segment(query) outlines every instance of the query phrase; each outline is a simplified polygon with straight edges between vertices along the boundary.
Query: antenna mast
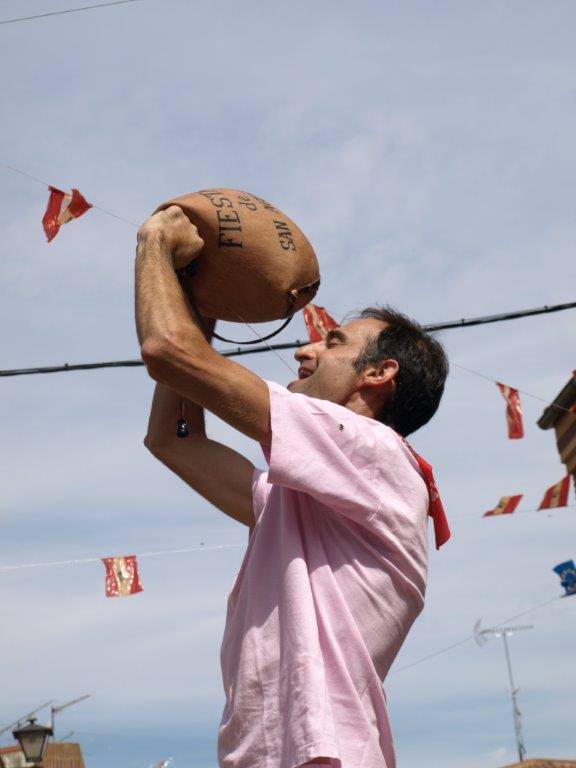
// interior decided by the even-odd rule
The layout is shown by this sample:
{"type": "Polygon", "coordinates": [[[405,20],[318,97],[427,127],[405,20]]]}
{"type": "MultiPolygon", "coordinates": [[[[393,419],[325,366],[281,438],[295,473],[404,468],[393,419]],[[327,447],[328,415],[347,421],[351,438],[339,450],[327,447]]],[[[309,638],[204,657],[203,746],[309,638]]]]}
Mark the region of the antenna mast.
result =
{"type": "Polygon", "coordinates": [[[52,700],[51,700],[38,707],[27,714],[21,717],[17,720],[13,722],[9,725],[1,729],[0,730],[0,736],[15,726],[19,726],[21,722],[30,719],[35,713],[44,708],[52,704],[52,700]]]}
{"type": "Polygon", "coordinates": [[[534,625],[509,626],[481,629],[481,620],[478,620],[474,626],[474,636],[477,643],[481,648],[487,642],[488,636],[499,637],[503,639],[507,668],[510,687],[509,691],[512,702],[514,727],[519,760],[521,764],[525,759],[526,751],[523,740],[521,717],[521,712],[518,706],[517,699],[517,695],[520,689],[515,686],[512,669],[509,647],[507,638],[512,636],[518,632],[532,629],[534,625]]]}
{"type": "Polygon", "coordinates": [[[90,694],[86,694],[79,697],[64,704],[56,706],[51,706],[51,721],[52,729],[54,732],[54,719],[55,715],[59,713],[63,710],[84,700],[90,697],[90,694]]]}

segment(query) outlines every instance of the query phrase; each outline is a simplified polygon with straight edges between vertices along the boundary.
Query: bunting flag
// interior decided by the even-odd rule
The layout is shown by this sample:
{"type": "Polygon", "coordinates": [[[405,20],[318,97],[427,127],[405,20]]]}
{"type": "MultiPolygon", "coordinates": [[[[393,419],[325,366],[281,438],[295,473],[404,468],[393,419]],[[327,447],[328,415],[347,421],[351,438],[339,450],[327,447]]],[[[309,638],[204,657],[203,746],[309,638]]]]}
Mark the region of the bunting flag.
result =
{"type": "Polygon", "coordinates": [[[547,490],[538,509],[541,510],[567,506],[568,502],[570,475],[566,475],[562,480],[549,488],[547,490]]]}
{"type": "Polygon", "coordinates": [[[553,569],[560,577],[562,587],[564,587],[565,591],[564,597],[576,594],[576,567],[573,560],[569,560],[556,566],[553,569]]]}
{"type": "Polygon", "coordinates": [[[139,579],[137,561],[135,554],[130,556],[122,556],[102,558],[106,571],[106,580],[105,584],[107,597],[126,596],[134,594],[142,591],[142,587],[139,579]]]}
{"type": "Polygon", "coordinates": [[[490,510],[483,515],[483,517],[495,516],[499,515],[510,514],[514,512],[523,496],[523,493],[518,495],[510,496],[501,498],[498,504],[494,509],[490,510]]]}
{"type": "Polygon", "coordinates": [[[74,219],[79,217],[92,207],[77,189],[73,189],[71,194],[66,193],[56,188],[49,186],[50,194],[47,207],[42,220],[43,227],[49,243],[55,237],[62,225],[74,219]]]}
{"type": "Polygon", "coordinates": [[[308,304],[303,309],[304,319],[310,342],[314,343],[323,340],[326,336],[329,330],[336,328],[339,324],[328,314],[325,308],[312,304],[308,304]]]}
{"type": "Polygon", "coordinates": [[[433,520],[436,548],[438,549],[451,538],[451,533],[441,498],[435,482],[432,466],[422,457],[416,453],[406,439],[402,438],[403,442],[415,458],[422,473],[427,487],[429,498],[429,503],[428,514],[433,520]]]}
{"type": "Polygon", "coordinates": [[[498,382],[496,383],[507,403],[506,413],[508,428],[508,435],[509,439],[519,439],[524,437],[522,417],[522,413],[519,394],[518,390],[498,382]]]}

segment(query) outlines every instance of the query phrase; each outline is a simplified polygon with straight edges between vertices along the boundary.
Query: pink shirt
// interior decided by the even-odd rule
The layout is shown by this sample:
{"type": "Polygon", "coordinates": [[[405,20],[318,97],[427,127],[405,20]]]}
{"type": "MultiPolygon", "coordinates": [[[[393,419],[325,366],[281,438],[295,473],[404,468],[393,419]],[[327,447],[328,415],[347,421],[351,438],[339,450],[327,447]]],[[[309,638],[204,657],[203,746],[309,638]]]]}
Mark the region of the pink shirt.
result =
{"type": "Polygon", "coordinates": [[[330,757],[335,768],[392,768],[396,764],[382,683],[412,624],[423,607],[426,581],[428,491],[414,456],[393,429],[330,402],[293,393],[270,381],[272,439],[268,472],[254,471],[253,495],[256,523],[229,599],[220,659],[226,702],[219,730],[218,755],[220,768],[295,768],[318,756],[330,757]]]}

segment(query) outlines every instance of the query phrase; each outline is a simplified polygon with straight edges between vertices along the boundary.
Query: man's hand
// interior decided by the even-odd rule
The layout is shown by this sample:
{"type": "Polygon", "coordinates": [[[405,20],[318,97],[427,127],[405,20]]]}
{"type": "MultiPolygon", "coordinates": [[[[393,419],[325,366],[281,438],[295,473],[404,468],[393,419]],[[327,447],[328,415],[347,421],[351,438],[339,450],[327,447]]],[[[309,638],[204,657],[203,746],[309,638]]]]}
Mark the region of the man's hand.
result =
{"type": "Polygon", "coordinates": [[[185,267],[193,260],[198,257],[204,245],[204,241],[199,235],[196,226],[192,224],[180,207],[173,205],[164,210],[160,211],[149,217],[139,229],[138,238],[139,242],[151,235],[160,235],[171,255],[173,265],[175,270],[185,267]]]}
{"type": "Polygon", "coordinates": [[[191,313],[181,286],[174,271],[173,250],[181,250],[175,263],[179,266],[185,265],[200,252],[202,242],[193,226],[179,208],[171,207],[152,216],[139,231],[135,270],[136,324],[142,359],[151,377],[195,403],[207,409],[239,431],[263,444],[270,442],[270,409],[268,388],[265,382],[249,370],[218,354],[207,342],[203,330],[191,313]]]}

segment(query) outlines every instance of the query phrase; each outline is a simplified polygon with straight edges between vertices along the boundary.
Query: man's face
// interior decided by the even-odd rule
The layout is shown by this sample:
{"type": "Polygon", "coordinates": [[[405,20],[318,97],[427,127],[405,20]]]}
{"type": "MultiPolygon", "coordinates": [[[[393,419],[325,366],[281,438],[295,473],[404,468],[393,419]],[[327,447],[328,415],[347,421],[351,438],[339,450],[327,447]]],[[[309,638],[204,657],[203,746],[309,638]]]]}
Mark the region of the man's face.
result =
{"type": "Polygon", "coordinates": [[[288,385],[290,391],[304,394],[308,396],[328,400],[341,405],[346,405],[352,394],[361,388],[363,375],[355,371],[353,364],[370,337],[377,336],[385,327],[385,323],[374,318],[354,320],[329,332],[325,339],[319,342],[310,343],[299,348],[295,354],[295,358],[299,363],[299,378],[288,385]]]}

